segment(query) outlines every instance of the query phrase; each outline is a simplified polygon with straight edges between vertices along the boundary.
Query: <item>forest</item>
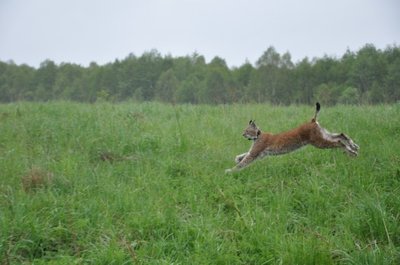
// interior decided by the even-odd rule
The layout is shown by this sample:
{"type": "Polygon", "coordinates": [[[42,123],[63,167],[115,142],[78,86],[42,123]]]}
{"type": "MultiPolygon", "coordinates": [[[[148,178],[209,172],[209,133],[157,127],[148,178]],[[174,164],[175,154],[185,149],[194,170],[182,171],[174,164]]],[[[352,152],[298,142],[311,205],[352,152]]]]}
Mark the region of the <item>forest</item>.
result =
{"type": "Polygon", "coordinates": [[[294,63],[289,52],[280,55],[272,45],[267,49],[254,64],[246,62],[239,67],[228,67],[224,58],[214,57],[210,62],[206,62],[205,57],[196,53],[180,57],[160,54],[157,50],[148,51],[139,56],[130,53],[126,58],[102,65],[93,62],[86,67],[71,63],[63,63],[57,64],[51,60],[44,60],[37,69],[26,64],[18,65],[12,61],[0,62],[0,102],[65,100],[80,102],[89,102],[104,101],[117,102],[129,100],[136,101],[156,101],[168,103],[213,104],[244,103],[255,102],[284,105],[295,104],[310,104],[317,100],[326,105],[345,104],[378,104],[400,102],[400,46],[391,44],[382,50],[371,44],[367,44],[357,51],[348,50],[340,57],[325,56],[321,58],[306,58],[294,63]]]}

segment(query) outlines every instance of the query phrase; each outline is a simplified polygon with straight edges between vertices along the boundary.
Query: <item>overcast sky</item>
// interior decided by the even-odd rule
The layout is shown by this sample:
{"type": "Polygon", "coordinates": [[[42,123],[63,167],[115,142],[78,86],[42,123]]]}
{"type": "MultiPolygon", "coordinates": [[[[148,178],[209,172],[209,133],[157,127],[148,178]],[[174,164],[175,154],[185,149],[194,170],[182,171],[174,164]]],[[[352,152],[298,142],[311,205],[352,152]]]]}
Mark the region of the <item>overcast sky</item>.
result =
{"type": "Polygon", "coordinates": [[[208,63],[215,55],[225,59],[229,66],[240,66],[247,60],[253,64],[269,46],[274,46],[279,53],[290,52],[293,61],[297,62],[305,57],[340,56],[348,49],[356,51],[368,42],[383,50],[387,45],[400,44],[400,1],[395,0],[207,0],[19,0],[0,0],[0,61],[12,60],[18,64],[24,63],[36,67],[47,58],[57,63],[66,62],[76,63],[86,66],[91,62],[102,64],[125,58],[130,53],[140,56],[143,52],[157,49],[162,55],[183,56],[197,53],[205,56],[208,63]]]}

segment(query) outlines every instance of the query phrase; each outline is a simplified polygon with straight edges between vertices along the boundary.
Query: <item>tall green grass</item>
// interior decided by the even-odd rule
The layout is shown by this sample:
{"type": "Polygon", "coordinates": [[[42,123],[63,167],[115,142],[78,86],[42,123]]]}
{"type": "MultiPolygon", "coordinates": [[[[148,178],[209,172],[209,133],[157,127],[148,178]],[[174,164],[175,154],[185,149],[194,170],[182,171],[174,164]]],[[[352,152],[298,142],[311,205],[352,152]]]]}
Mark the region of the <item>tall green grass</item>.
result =
{"type": "Polygon", "coordinates": [[[284,156],[268,157],[233,175],[225,175],[224,170],[233,166],[235,155],[246,151],[251,143],[240,136],[249,119],[254,119],[263,130],[273,132],[287,130],[309,120],[315,112],[312,106],[277,107],[265,105],[194,106],[188,105],[173,106],[154,103],[82,104],[63,102],[47,103],[17,103],[0,106],[0,264],[400,264],[400,105],[382,106],[340,106],[329,108],[323,106],[319,118],[321,125],[332,131],[348,133],[361,147],[359,158],[350,158],[338,150],[321,150],[308,147],[284,156]]]}

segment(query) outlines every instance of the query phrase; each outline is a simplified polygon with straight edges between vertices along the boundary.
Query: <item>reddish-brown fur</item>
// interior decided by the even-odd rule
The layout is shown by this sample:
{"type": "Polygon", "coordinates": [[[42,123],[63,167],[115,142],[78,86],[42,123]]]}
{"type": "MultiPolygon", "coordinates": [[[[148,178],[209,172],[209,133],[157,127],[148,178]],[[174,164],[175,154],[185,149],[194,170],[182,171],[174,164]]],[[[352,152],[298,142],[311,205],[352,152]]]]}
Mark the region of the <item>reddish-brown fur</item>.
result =
{"type": "Polygon", "coordinates": [[[234,168],[226,170],[226,172],[230,172],[241,169],[249,164],[253,161],[268,155],[278,155],[287,153],[295,150],[305,145],[310,144],[318,148],[343,148],[349,155],[356,156],[359,148],[349,137],[342,133],[338,134],[330,133],[319,125],[316,118],[321,106],[317,103],[316,113],[313,119],[309,122],[289,131],[276,134],[262,132],[256,125],[254,121],[250,121],[248,126],[244,131],[243,136],[248,139],[254,141],[249,151],[240,155],[236,156],[235,160],[237,164],[234,168]]]}

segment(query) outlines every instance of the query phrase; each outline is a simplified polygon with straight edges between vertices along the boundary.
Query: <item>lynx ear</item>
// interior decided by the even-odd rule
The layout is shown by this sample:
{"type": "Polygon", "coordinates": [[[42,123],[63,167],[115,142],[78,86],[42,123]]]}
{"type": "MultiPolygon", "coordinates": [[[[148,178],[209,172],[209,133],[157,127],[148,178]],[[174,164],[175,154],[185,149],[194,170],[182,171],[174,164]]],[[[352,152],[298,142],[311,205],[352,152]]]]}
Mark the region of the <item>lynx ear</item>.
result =
{"type": "Polygon", "coordinates": [[[253,120],[250,120],[249,122],[249,126],[250,125],[254,123],[253,120]]]}

